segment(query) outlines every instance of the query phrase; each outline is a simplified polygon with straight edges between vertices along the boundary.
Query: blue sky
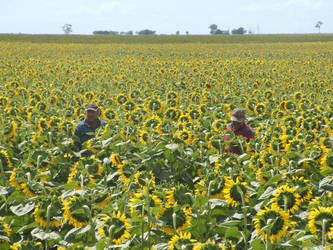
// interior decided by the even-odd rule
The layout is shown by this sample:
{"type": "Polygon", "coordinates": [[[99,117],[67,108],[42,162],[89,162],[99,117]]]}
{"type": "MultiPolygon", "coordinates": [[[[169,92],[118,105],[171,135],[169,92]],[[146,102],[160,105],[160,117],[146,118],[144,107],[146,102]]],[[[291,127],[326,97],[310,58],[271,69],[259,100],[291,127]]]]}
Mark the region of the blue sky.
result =
{"type": "Polygon", "coordinates": [[[74,34],[92,34],[93,30],[134,31],[145,29],[155,30],[157,34],[174,34],[179,30],[181,35],[187,31],[191,34],[209,34],[209,24],[217,24],[219,28],[225,30],[242,27],[255,33],[269,34],[274,33],[319,33],[315,26],[318,21],[322,21],[321,33],[333,33],[333,0],[234,0],[230,1],[218,0],[170,0],[166,1],[156,0],[0,0],[0,33],[58,34],[63,34],[62,26],[67,23],[72,24],[74,34]]]}

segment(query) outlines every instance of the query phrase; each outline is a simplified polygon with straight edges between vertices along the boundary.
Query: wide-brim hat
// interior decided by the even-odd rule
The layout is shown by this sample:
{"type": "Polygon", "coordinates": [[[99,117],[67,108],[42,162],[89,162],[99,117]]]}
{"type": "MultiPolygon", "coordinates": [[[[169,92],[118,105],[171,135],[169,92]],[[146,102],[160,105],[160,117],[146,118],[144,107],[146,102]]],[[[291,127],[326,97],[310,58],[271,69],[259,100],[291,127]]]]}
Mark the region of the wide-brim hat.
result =
{"type": "Polygon", "coordinates": [[[246,118],[245,113],[245,109],[244,109],[237,108],[233,110],[231,114],[231,121],[242,122],[244,122],[246,118]]]}

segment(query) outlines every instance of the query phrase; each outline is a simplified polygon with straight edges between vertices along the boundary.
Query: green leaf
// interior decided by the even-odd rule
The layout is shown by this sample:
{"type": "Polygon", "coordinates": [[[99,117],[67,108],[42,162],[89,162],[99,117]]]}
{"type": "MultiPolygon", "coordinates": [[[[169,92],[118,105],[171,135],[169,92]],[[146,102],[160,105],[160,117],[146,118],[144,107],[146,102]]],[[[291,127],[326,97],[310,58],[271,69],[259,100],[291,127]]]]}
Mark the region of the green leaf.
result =
{"type": "Polygon", "coordinates": [[[7,188],[2,186],[0,186],[0,195],[4,195],[8,194],[7,188]]]}
{"type": "Polygon", "coordinates": [[[28,213],[34,209],[35,205],[35,203],[33,202],[28,202],[28,203],[24,205],[22,204],[20,204],[16,206],[11,206],[10,209],[14,214],[18,216],[22,216],[28,213]]]}
{"type": "Polygon", "coordinates": [[[218,224],[218,226],[226,227],[239,225],[240,223],[240,221],[238,220],[231,220],[229,221],[228,221],[218,224]]]}
{"type": "Polygon", "coordinates": [[[52,232],[48,233],[44,231],[40,228],[36,228],[31,231],[31,235],[41,240],[55,240],[60,238],[60,235],[58,233],[54,232],[52,232]]]}
{"type": "Polygon", "coordinates": [[[174,150],[180,147],[179,146],[178,144],[168,144],[164,146],[167,147],[165,148],[172,150],[174,150]]]}
{"type": "Polygon", "coordinates": [[[275,189],[272,187],[270,185],[258,199],[261,200],[263,200],[270,197],[274,191],[275,189]]]}
{"type": "Polygon", "coordinates": [[[265,246],[261,239],[255,239],[249,244],[251,245],[253,249],[258,250],[265,250],[265,246]]]}
{"type": "Polygon", "coordinates": [[[238,239],[239,238],[242,236],[240,232],[237,227],[230,227],[232,228],[228,228],[225,233],[225,237],[230,238],[228,237],[233,237],[238,239]]]}

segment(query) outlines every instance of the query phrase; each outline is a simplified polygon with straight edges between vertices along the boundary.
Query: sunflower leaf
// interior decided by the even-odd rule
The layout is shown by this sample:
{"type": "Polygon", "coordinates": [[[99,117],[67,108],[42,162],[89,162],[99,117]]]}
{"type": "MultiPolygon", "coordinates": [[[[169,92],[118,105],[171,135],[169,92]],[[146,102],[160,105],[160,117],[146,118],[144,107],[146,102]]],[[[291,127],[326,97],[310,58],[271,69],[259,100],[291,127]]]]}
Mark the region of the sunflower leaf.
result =
{"type": "Polygon", "coordinates": [[[8,194],[7,188],[2,186],[0,186],[0,195],[4,195],[8,194]]]}
{"type": "Polygon", "coordinates": [[[25,205],[21,204],[15,206],[11,206],[10,209],[15,215],[20,216],[24,215],[32,211],[35,207],[35,203],[33,202],[29,202],[25,205]]]}
{"type": "Polygon", "coordinates": [[[60,235],[58,233],[54,232],[48,232],[50,233],[45,232],[40,228],[36,228],[31,231],[31,235],[41,240],[53,240],[51,239],[55,240],[60,238],[60,235]]]}

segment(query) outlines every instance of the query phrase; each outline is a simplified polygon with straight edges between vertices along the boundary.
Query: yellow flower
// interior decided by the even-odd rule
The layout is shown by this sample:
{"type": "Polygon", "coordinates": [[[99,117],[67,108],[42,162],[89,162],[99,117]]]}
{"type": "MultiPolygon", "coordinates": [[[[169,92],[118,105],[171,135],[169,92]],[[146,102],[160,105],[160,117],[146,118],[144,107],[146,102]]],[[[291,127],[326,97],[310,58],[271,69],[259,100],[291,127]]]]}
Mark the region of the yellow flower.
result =
{"type": "Polygon", "coordinates": [[[272,242],[276,241],[280,241],[282,237],[286,235],[287,229],[290,224],[289,219],[289,215],[285,211],[277,209],[265,207],[265,208],[260,210],[257,214],[254,219],[254,224],[256,229],[257,235],[261,237],[267,241],[269,236],[269,240],[272,242]],[[272,224],[272,227],[269,233],[265,230],[263,229],[268,226],[272,224]]]}
{"type": "Polygon", "coordinates": [[[224,192],[225,198],[227,199],[227,203],[232,205],[234,207],[238,207],[236,206],[242,205],[242,197],[244,202],[249,202],[249,195],[246,189],[247,183],[243,182],[240,182],[239,178],[238,176],[234,182],[231,178],[227,178],[226,180],[224,192]]]}

